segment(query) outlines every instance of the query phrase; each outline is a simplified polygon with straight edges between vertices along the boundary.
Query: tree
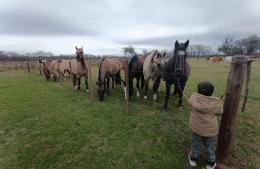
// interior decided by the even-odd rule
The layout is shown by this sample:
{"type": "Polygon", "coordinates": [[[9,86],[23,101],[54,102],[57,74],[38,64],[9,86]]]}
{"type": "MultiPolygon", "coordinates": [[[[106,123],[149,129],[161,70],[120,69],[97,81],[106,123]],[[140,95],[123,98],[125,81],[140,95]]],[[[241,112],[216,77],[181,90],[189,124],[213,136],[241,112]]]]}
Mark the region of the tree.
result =
{"type": "Polygon", "coordinates": [[[246,42],[247,46],[246,44],[246,54],[250,54],[249,55],[256,51],[258,49],[260,49],[260,37],[259,37],[256,35],[253,35],[249,36],[246,40],[247,44],[246,42]]]}
{"type": "Polygon", "coordinates": [[[136,54],[134,47],[133,48],[130,44],[128,47],[126,47],[122,48],[122,51],[123,49],[124,55],[134,56],[132,55],[136,54]]]}
{"type": "Polygon", "coordinates": [[[223,44],[218,48],[218,51],[222,52],[226,55],[232,55],[233,51],[234,44],[234,40],[233,37],[229,36],[227,36],[224,40],[223,44]]]}
{"type": "Polygon", "coordinates": [[[195,44],[197,45],[192,45],[189,47],[189,51],[191,54],[192,55],[197,57],[198,58],[202,56],[204,56],[208,55],[212,53],[212,48],[209,46],[202,45],[200,44],[195,44]]]}
{"type": "Polygon", "coordinates": [[[260,37],[256,35],[251,35],[249,36],[241,39],[235,40],[232,37],[228,36],[226,37],[223,43],[218,49],[220,51],[224,53],[226,54],[224,55],[229,55],[242,54],[249,55],[256,51],[258,49],[260,49],[260,37]]]}

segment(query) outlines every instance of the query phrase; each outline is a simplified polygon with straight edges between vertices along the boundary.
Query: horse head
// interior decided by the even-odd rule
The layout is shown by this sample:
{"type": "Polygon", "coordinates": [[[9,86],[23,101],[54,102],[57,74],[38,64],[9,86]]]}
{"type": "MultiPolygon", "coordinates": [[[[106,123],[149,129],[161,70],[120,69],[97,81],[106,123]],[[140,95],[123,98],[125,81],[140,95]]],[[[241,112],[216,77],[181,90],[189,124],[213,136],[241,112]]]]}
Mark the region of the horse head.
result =
{"type": "Polygon", "coordinates": [[[175,74],[176,72],[177,76],[179,76],[184,73],[185,69],[186,60],[187,56],[187,51],[186,51],[189,44],[189,40],[188,40],[184,43],[180,43],[179,44],[178,39],[175,43],[174,56],[173,56],[175,67],[175,74]]]}
{"type": "Polygon", "coordinates": [[[166,54],[166,52],[160,53],[160,52],[156,50],[154,53],[154,54],[151,60],[152,67],[154,70],[158,70],[159,68],[159,70],[163,67],[166,54]]]}
{"type": "Polygon", "coordinates": [[[97,81],[96,83],[98,87],[97,90],[98,95],[99,97],[99,101],[104,101],[105,89],[105,83],[103,82],[97,81]]]}
{"type": "Polygon", "coordinates": [[[84,58],[84,54],[83,47],[79,48],[76,46],[76,60],[79,61],[83,60],[84,58]]]}

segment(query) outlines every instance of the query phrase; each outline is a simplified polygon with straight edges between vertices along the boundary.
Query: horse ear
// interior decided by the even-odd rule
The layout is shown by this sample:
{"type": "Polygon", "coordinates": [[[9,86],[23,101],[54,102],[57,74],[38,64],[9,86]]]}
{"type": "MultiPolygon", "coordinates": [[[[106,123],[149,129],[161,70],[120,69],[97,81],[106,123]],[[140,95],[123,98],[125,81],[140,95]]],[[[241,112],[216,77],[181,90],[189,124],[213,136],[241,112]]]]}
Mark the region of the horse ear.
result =
{"type": "Polygon", "coordinates": [[[78,50],[78,47],[76,45],[75,49],[78,50]]]}
{"type": "Polygon", "coordinates": [[[162,57],[165,57],[166,56],[166,52],[164,52],[162,57]]]}
{"type": "Polygon", "coordinates": [[[189,40],[187,40],[184,44],[185,48],[187,48],[189,44],[189,40]]]}
{"type": "Polygon", "coordinates": [[[175,48],[179,48],[179,43],[177,39],[175,42],[175,48]]]}

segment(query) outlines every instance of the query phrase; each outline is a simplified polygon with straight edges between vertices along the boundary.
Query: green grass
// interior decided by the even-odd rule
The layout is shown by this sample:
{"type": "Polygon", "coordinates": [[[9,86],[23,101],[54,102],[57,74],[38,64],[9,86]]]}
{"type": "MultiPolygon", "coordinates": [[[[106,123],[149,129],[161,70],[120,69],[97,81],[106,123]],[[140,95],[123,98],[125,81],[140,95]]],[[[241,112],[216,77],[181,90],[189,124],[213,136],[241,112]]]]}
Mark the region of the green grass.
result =
{"type": "MultiPolygon", "coordinates": [[[[182,110],[174,108],[175,102],[171,98],[169,103],[170,107],[168,113],[162,113],[161,111],[165,86],[162,84],[159,102],[155,103],[138,98],[134,98],[130,105],[130,111],[128,115],[124,110],[124,102],[122,88],[115,88],[102,104],[96,98],[92,98],[84,91],[74,91],[69,83],[61,87],[58,83],[46,82],[42,77],[20,71],[0,72],[0,168],[7,169],[22,168],[26,169],[31,168],[124,168],[171,169],[190,169],[186,156],[190,146],[191,138],[191,132],[188,126],[190,109],[186,101],[182,110]]],[[[259,169],[259,140],[260,84],[260,61],[253,63],[248,104],[246,112],[238,114],[233,145],[231,155],[235,165],[240,168],[259,169]]],[[[229,66],[222,64],[209,64],[205,61],[190,60],[193,70],[184,93],[189,95],[196,90],[197,83],[203,80],[208,80],[213,82],[215,86],[215,95],[220,96],[224,93],[229,66]]],[[[204,160],[201,160],[198,168],[202,168],[204,160]]],[[[93,75],[97,73],[97,68],[93,67],[93,75]]],[[[93,85],[96,77],[93,77],[93,85]]]]}

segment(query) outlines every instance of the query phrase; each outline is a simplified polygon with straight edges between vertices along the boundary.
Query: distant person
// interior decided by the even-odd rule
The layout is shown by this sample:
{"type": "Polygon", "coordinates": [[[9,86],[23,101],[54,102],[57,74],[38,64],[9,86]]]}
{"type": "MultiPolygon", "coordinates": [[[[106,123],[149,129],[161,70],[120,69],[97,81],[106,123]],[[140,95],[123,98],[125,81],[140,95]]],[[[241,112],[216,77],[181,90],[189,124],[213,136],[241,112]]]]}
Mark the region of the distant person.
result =
{"type": "Polygon", "coordinates": [[[196,166],[199,157],[201,145],[204,145],[206,153],[206,169],[215,169],[216,165],[215,149],[216,137],[218,134],[219,129],[218,118],[223,112],[223,106],[220,98],[212,96],[214,90],[214,86],[209,82],[205,81],[198,84],[197,89],[198,87],[198,93],[193,93],[190,97],[189,102],[192,108],[190,118],[190,127],[192,131],[192,138],[191,151],[188,156],[190,165],[192,166],[196,166]]]}

